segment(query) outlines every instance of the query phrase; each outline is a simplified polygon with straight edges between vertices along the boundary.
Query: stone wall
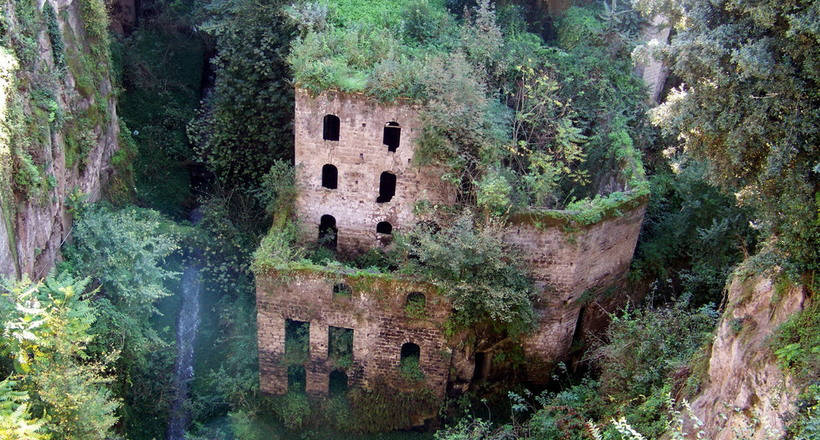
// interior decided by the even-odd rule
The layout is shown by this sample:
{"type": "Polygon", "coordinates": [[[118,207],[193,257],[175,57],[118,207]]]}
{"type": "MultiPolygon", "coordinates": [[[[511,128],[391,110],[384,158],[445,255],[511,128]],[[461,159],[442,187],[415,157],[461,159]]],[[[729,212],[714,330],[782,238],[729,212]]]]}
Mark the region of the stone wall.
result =
{"type": "Polygon", "coordinates": [[[624,277],[628,271],[639,234],[646,205],[642,203],[636,207],[592,225],[574,230],[567,230],[565,223],[539,227],[533,223],[517,220],[510,226],[505,238],[519,248],[541,293],[536,303],[539,326],[524,343],[525,353],[532,359],[528,364],[528,376],[531,381],[542,382],[547,380],[551,365],[568,353],[584,302],[583,296],[594,297],[601,294],[624,277]]]}
{"type": "Polygon", "coordinates": [[[416,107],[405,104],[383,104],[363,96],[328,92],[312,97],[305,90],[297,89],[295,95],[295,159],[298,190],[296,213],[302,224],[305,241],[315,241],[318,237],[318,226],[323,215],[334,216],[338,232],[338,250],[349,253],[357,253],[386,244],[391,237],[375,232],[378,222],[389,222],[395,230],[413,226],[416,220],[413,210],[415,203],[420,200],[450,204],[455,201],[455,192],[441,181],[441,173],[432,168],[414,166],[412,162],[415,149],[415,140],[422,130],[416,107]],[[387,171],[396,175],[396,191],[391,201],[377,204],[381,173],[387,171]],[[384,127],[391,121],[400,125],[400,143],[395,152],[390,152],[383,142],[384,127]],[[336,115],[341,120],[338,141],[323,140],[323,119],[325,115],[336,115]],[[334,165],[338,171],[338,184],[336,190],[322,187],[322,167],[327,164],[334,165]]]}
{"type": "Polygon", "coordinates": [[[442,331],[442,325],[449,313],[449,303],[430,286],[403,280],[386,275],[349,276],[321,270],[295,270],[257,275],[257,316],[260,380],[262,391],[278,395],[287,392],[287,367],[283,361],[285,353],[285,326],[288,319],[309,323],[309,360],[304,363],[306,375],[306,392],[313,394],[328,394],[329,373],[341,368],[347,374],[349,386],[367,386],[380,378],[399,389],[409,391],[426,385],[442,398],[445,392],[450,361],[449,350],[442,331]],[[328,357],[328,334],[330,326],[353,330],[353,347],[352,366],[340,368],[328,357]],[[400,372],[400,351],[404,343],[414,343],[420,347],[419,367],[426,377],[422,382],[408,381],[400,372]],[[405,307],[408,294],[418,291],[426,296],[426,306],[422,315],[409,316],[405,307]],[[333,289],[339,283],[350,287],[352,293],[348,296],[334,294],[333,289]]]}
{"type": "MultiPolygon", "coordinates": [[[[118,150],[119,122],[116,111],[116,98],[109,68],[105,66],[94,66],[104,71],[102,80],[90,91],[79,86],[73,67],[79,55],[91,53],[91,45],[86,38],[86,25],[83,21],[80,2],[73,0],[47,0],[54,8],[64,48],[67,65],[58,76],[53,51],[45,24],[37,32],[38,57],[33,66],[23,66],[9,53],[0,52],[0,164],[0,204],[3,210],[0,225],[0,275],[9,278],[18,278],[24,275],[37,279],[44,277],[59,257],[60,247],[70,234],[72,222],[67,205],[68,196],[76,190],[84,194],[89,201],[98,201],[103,189],[114,172],[110,158],[118,150]],[[85,146],[72,161],[68,158],[69,150],[67,128],[69,122],[48,127],[48,134],[33,142],[28,151],[43,177],[51,182],[44,194],[37,196],[23,192],[15,182],[16,166],[14,156],[15,145],[10,145],[11,134],[5,125],[9,116],[5,106],[18,94],[24,114],[28,117],[37,105],[32,98],[32,87],[40,87],[53,93],[53,103],[59,107],[65,121],[71,121],[92,108],[106,115],[100,121],[81,133],[85,146]],[[53,84],[42,80],[43,72],[52,72],[53,84]]],[[[21,28],[12,1],[0,2],[0,13],[6,17],[6,24],[13,32],[21,28]]],[[[41,10],[46,1],[38,3],[41,10]]]]}

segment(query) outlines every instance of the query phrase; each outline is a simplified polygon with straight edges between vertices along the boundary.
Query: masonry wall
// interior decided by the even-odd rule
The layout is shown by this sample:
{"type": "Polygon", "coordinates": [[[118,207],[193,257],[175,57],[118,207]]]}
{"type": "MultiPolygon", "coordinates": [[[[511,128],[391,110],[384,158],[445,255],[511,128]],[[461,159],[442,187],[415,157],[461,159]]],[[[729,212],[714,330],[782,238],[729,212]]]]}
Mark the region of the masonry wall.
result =
{"type": "Polygon", "coordinates": [[[328,357],[328,326],[353,329],[353,365],[342,369],[348,375],[348,386],[367,386],[376,380],[383,379],[399,390],[410,391],[425,386],[443,397],[446,387],[450,360],[449,351],[441,328],[448,315],[449,303],[429,286],[391,278],[351,277],[329,272],[304,270],[300,271],[276,272],[257,276],[257,320],[261,390],[266,393],[281,394],[287,392],[287,366],[282,362],[285,351],[285,321],[289,319],[310,323],[309,346],[309,360],[304,364],[306,373],[306,392],[313,394],[328,394],[329,374],[338,368],[328,357]],[[419,367],[426,377],[422,382],[412,382],[403,377],[399,370],[401,346],[409,341],[420,347],[419,367]],[[412,292],[422,292],[426,298],[425,316],[409,317],[405,309],[407,295],[412,292]],[[333,294],[333,286],[339,283],[349,285],[352,291],[348,298],[333,294]]]}
{"type": "Polygon", "coordinates": [[[407,104],[383,104],[363,96],[328,92],[312,97],[305,90],[297,89],[295,99],[295,159],[298,190],[296,213],[301,222],[305,241],[315,241],[318,237],[318,229],[322,215],[334,216],[338,232],[338,250],[355,253],[388,244],[390,237],[376,232],[378,222],[389,222],[395,230],[413,226],[417,222],[412,210],[417,201],[426,199],[432,202],[454,203],[455,192],[440,180],[441,172],[429,167],[417,167],[412,164],[416,139],[422,130],[416,108],[407,104]],[[395,196],[387,203],[377,203],[381,173],[387,171],[397,176],[395,196]],[[401,129],[400,145],[395,152],[390,152],[383,142],[384,127],[389,122],[397,122],[401,129]],[[337,115],[340,120],[339,141],[323,140],[323,119],[325,115],[337,115]],[[322,187],[322,167],[326,164],[334,165],[338,171],[338,185],[335,190],[322,187]]]}
{"type": "MultiPolygon", "coordinates": [[[[455,191],[440,180],[441,170],[413,165],[412,160],[421,127],[417,109],[409,103],[381,104],[360,95],[325,92],[315,97],[296,89],[295,156],[298,190],[296,209],[305,241],[317,241],[321,217],[327,215],[334,216],[339,251],[357,253],[388,244],[391,237],[376,232],[377,223],[387,221],[395,231],[415,225],[414,205],[421,200],[450,205],[455,202],[455,191]],[[386,170],[397,176],[396,193],[388,203],[377,203],[380,174],[386,170]],[[397,122],[401,128],[401,142],[394,153],[382,141],[386,123],[397,122]],[[338,140],[323,140],[324,115],[335,115],[340,119],[338,140]],[[322,186],[322,168],[329,163],[338,169],[337,188],[331,189],[322,186]]],[[[405,341],[421,345],[421,362],[427,385],[443,395],[448,379],[448,367],[456,365],[455,381],[472,380],[474,353],[454,352],[452,363],[444,353],[451,353],[440,330],[450,308],[424,285],[404,280],[384,280],[357,290],[354,279],[316,270],[257,277],[257,294],[261,384],[264,392],[285,393],[288,375],[282,361],[286,319],[310,322],[310,360],[305,366],[309,392],[320,394],[328,392],[328,375],[336,367],[327,360],[328,326],[354,329],[354,362],[347,373],[351,386],[366,386],[380,376],[401,387],[404,382],[398,373],[400,347],[405,341]],[[427,320],[408,319],[403,307],[409,289],[422,289],[429,298],[438,298],[427,320]],[[331,289],[341,279],[355,287],[350,299],[334,298],[331,289]]],[[[537,219],[513,216],[504,239],[518,247],[540,291],[535,304],[539,325],[522,344],[528,358],[527,371],[530,382],[546,383],[552,364],[568,355],[585,301],[611,291],[623,279],[629,269],[645,210],[643,203],[590,226],[572,226],[561,220],[538,224],[537,219]]]]}
{"type": "Polygon", "coordinates": [[[529,379],[534,382],[547,381],[550,367],[569,352],[583,303],[581,299],[582,295],[595,295],[614,285],[626,275],[632,260],[646,206],[642,204],[618,216],[610,218],[576,231],[567,231],[560,225],[539,228],[528,222],[513,223],[508,229],[505,239],[519,248],[541,293],[535,305],[538,317],[538,327],[524,343],[525,352],[530,359],[527,366],[529,379]]]}

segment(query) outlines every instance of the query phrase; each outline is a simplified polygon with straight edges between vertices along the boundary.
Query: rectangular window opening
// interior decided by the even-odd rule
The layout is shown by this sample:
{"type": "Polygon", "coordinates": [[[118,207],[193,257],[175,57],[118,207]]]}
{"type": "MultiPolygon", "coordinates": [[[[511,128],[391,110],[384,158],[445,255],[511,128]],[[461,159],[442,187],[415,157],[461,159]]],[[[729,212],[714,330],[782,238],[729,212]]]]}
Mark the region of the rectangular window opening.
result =
{"type": "Polygon", "coordinates": [[[353,357],[353,344],[354,330],[352,329],[330,326],[328,329],[328,358],[336,367],[346,369],[352,365],[353,357]]]}
{"type": "Polygon", "coordinates": [[[290,365],[301,364],[308,360],[309,350],[309,341],[310,323],[308,322],[287,319],[285,323],[285,362],[290,365]]]}

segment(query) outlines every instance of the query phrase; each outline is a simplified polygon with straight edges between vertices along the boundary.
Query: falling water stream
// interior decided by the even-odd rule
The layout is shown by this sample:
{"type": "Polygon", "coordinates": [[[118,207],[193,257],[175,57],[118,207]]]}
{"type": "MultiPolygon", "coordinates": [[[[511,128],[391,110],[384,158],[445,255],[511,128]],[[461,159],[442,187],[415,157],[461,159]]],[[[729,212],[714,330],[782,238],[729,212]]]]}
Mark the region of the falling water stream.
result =
{"type": "MultiPolygon", "coordinates": [[[[185,431],[191,420],[191,414],[186,405],[189,393],[190,383],[194,376],[194,347],[200,320],[200,297],[202,285],[200,271],[201,267],[194,261],[185,266],[181,281],[182,304],[177,322],[177,358],[175,364],[173,385],[174,393],[167,432],[166,440],[184,440],[185,431]]],[[[199,210],[195,209],[191,215],[192,222],[197,223],[201,217],[199,210]]],[[[198,255],[194,255],[193,261],[198,260],[198,255]]]]}

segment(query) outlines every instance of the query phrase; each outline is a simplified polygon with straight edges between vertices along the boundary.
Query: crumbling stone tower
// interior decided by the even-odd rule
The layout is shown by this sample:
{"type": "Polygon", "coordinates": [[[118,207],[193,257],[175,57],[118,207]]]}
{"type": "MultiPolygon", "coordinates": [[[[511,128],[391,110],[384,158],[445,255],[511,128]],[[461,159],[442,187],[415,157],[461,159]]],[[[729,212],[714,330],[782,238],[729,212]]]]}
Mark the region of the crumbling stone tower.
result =
{"type": "MultiPolygon", "coordinates": [[[[267,393],[284,393],[296,385],[313,394],[328,394],[338,384],[367,387],[382,381],[403,392],[427,388],[442,397],[448,385],[461,386],[491,375],[493,353],[472,353],[457,349],[458,341],[445,337],[444,328],[451,307],[445,294],[432,286],[394,274],[354,271],[337,267],[298,264],[257,274],[258,337],[261,387],[267,393]],[[298,331],[306,335],[305,358],[295,360],[287,353],[298,331]],[[421,379],[409,380],[402,370],[404,359],[416,358],[421,379]],[[351,355],[341,362],[333,356],[341,350],[351,355]],[[297,385],[292,377],[302,377],[297,385]]],[[[297,88],[295,124],[295,161],[298,192],[294,206],[305,243],[319,242],[342,253],[355,254],[389,244],[393,231],[414,226],[417,220],[413,207],[420,201],[449,206],[455,202],[455,191],[441,180],[441,170],[412,163],[417,139],[422,129],[416,108],[411,102],[379,103],[363,95],[326,92],[313,96],[297,88]]],[[[521,344],[527,361],[528,378],[534,382],[546,382],[550,366],[566,355],[591,313],[586,313],[589,302],[606,302],[628,271],[644,214],[646,197],[625,187],[594,216],[559,210],[535,210],[516,213],[509,219],[504,238],[520,248],[540,292],[535,304],[539,327],[521,344]]]]}
{"type": "Polygon", "coordinates": [[[419,117],[414,106],[402,103],[390,104],[378,103],[361,95],[326,93],[313,97],[303,90],[296,90],[295,148],[296,178],[299,188],[296,204],[296,213],[302,225],[305,240],[312,241],[319,239],[335,241],[327,244],[345,253],[358,253],[387,244],[394,229],[411,227],[417,222],[413,210],[416,201],[425,200],[435,203],[454,203],[454,193],[442,181],[434,168],[414,166],[415,141],[421,130],[419,117]]]}

